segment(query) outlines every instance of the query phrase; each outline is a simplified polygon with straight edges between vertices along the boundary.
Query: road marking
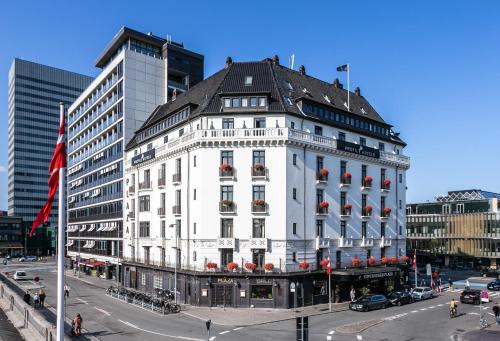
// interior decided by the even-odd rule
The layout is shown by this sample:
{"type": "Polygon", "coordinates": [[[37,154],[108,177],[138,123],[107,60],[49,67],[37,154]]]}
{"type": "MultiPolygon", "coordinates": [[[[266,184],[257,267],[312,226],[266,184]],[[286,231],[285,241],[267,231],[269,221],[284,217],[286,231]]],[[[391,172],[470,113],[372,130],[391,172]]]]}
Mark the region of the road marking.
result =
{"type": "MultiPolygon", "coordinates": [[[[118,320],[118,321],[135,329],[145,332],[161,336],[185,340],[198,341],[204,341],[207,339],[202,339],[194,338],[183,336],[170,335],[162,333],[152,331],[141,328],[129,322],[118,320]]],[[[214,340],[216,336],[212,336],[209,340],[214,340]]]]}
{"type": "Polygon", "coordinates": [[[78,298],[75,299],[85,304],[88,304],[88,302],[82,299],[78,298]]]}
{"type": "Polygon", "coordinates": [[[235,331],[243,329],[245,327],[236,327],[238,328],[234,328],[233,331],[235,331]]]}
{"type": "Polygon", "coordinates": [[[409,313],[402,313],[400,314],[396,314],[398,315],[390,316],[383,319],[385,320],[394,320],[399,318],[402,317],[406,316],[409,313]]]}
{"type": "Polygon", "coordinates": [[[413,311],[410,312],[412,313],[417,313],[419,311],[415,310],[413,311]]]}
{"type": "Polygon", "coordinates": [[[427,310],[427,308],[422,308],[419,310],[423,311],[427,310]]]}
{"type": "Polygon", "coordinates": [[[467,313],[465,314],[472,315],[479,315],[479,313],[473,312],[469,312],[471,313],[467,313]]]}
{"type": "Polygon", "coordinates": [[[362,335],[357,335],[357,340],[362,340],[363,339],[362,335]]]}
{"type": "Polygon", "coordinates": [[[335,333],[335,331],[333,330],[328,333],[330,335],[335,333]]]}
{"type": "Polygon", "coordinates": [[[490,314],[492,316],[496,316],[492,313],[487,313],[490,314]]]}
{"type": "Polygon", "coordinates": [[[327,341],[331,341],[332,340],[332,336],[330,335],[327,336],[327,341]]]}
{"type": "Polygon", "coordinates": [[[104,310],[94,306],[95,309],[107,315],[108,316],[109,316],[112,314],[104,310]]]}
{"type": "Polygon", "coordinates": [[[209,341],[213,341],[216,337],[217,336],[213,336],[209,338],[209,341]]]}
{"type": "Polygon", "coordinates": [[[430,306],[429,309],[431,309],[435,308],[435,306],[430,306]]]}
{"type": "Polygon", "coordinates": [[[439,304],[436,306],[440,307],[444,305],[445,304],[439,304]]]}
{"type": "Polygon", "coordinates": [[[219,333],[221,335],[226,334],[230,332],[231,331],[227,330],[219,333]]]}

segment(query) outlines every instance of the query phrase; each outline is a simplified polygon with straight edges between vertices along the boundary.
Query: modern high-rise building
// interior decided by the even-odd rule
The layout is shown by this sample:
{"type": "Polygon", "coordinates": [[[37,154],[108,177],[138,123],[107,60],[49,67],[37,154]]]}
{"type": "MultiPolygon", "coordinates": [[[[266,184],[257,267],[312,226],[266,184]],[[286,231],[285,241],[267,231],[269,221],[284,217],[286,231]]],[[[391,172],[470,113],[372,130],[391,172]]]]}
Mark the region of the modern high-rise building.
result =
{"type": "Polygon", "coordinates": [[[348,299],[352,284],[358,290],[365,286],[374,292],[385,292],[401,284],[400,268],[391,265],[406,261],[405,228],[406,171],[411,163],[403,151],[406,145],[370,104],[358,88],[349,94],[338,81],[328,83],[306,74],[304,66],[297,71],[280,65],[277,57],[261,61],[235,62],[228,58],[225,67],[154,111],[128,144],[124,164],[126,192],[124,206],[124,286],[152,293],[156,289],[178,289],[179,301],[192,305],[282,308],[328,302],[328,287],[324,266],[329,256],[331,261],[335,296],[348,299]]]}
{"type": "MultiPolygon", "coordinates": [[[[91,82],[94,78],[76,73],[15,58],[9,71],[8,116],[8,214],[20,217],[28,224],[32,222],[47,199],[49,174],[48,167],[58,138],[59,116],[59,102],[64,102],[68,107],[91,82]]],[[[52,234],[51,241],[55,241],[53,230],[57,224],[57,213],[58,203],[56,197],[49,220],[49,228],[42,230],[52,234]]],[[[53,248],[55,244],[48,246],[53,248]]]]}
{"type": "Polygon", "coordinates": [[[447,266],[461,268],[486,267],[498,268],[500,264],[500,194],[476,189],[467,190],[451,191],[444,195],[436,196],[435,202],[415,203],[407,205],[407,251],[410,255],[416,250],[418,262],[425,263],[430,262],[447,266]]]}
{"type": "Polygon", "coordinates": [[[185,49],[182,44],[176,43],[169,38],[161,38],[150,33],[146,34],[124,27],[115,36],[96,61],[96,67],[103,69],[97,77],[68,110],[68,194],[68,254],[75,260],[79,259],[78,265],[83,270],[108,277],[115,277],[119,256],[123,250],[122,238],[123,214],[123,153],[125,145],[157,106],[164,104],[203,79],[203,56],[185,49]]]}

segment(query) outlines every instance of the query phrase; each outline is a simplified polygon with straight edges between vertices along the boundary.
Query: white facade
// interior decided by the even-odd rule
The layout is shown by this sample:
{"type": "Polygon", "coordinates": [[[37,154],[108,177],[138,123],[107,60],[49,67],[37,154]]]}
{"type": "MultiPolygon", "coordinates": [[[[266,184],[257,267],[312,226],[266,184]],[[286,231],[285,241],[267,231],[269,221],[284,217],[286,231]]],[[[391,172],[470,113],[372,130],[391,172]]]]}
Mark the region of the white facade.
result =
{"type": "Polygon", "coordinates": [[[222,254],[232,250],[232,260],[242,266],[247,262],[254,262],[253,250],[265,250],[264,263],[270,263],[284,271],[297,271],[299,263],[306,260],[314,269],[318,260],[331,256],[332,265],[350,266],[353,256],[366,261],[368,251],[379,261],[383,249],[387,258],[405,255],[405,205],[406,171],[409,167],[409,159],[402,155],[402,146],[365,136],[367,146],[379,148],[379,142],[383,142],[385,151],[380,151],[380,158],[369,157],[343,151],[337,147],[339,131],[346,133],[346,141],[359,143],[361,135],[324,124],[283,114],[239,114],[233,115],[201,116],[184,125],[160,135],[155,139],[126,152],[124,203],[124,258],[157,265],[175,264],[175,246],[180,250],[178,259],[182,268],[204,271],[210,261],[221,268],[222,254]],[[252,213],[253,186],[265,186],[265,212],[252,213]],[[253,151],[264,151],[266,177],[252,177],[253,151]],[[232,151],[234,177],[220,177],[221,155],[222,151],[232,151]],[[234,213],[221,212],[221,190],[221,186],[232,186],[234,213]],[[328,214],[317,214],[317,189],[324,189],[324,200],[329,203],[328,214]],[[323,157],[324,167],[329,170],[328,181],[322,182],[316,179],[318,156],[323,157]],[[347,161],[347,172],[352,173],[351,186],[341,186],[340,161],[347,161]],[[347,203],[352,205],[352,215],[341,217],[340,192],[346,192],[347,203]],[[253,235],[253,219],[265,219],[265,231],[263,235],[253,235]],[[362,188],[361,165],[367,165],[367,173],[373,180],[371,188],[362,188]],[[225,239],[222,235],[221,219],[233,219],[232,232],[225,239]],[[374,207],[371,217],[362,217],[362,194],[367,195],[367,205],[374,207]],[[154,148],[154,158],[132,165],[133,158],[145,153],[151,155],[154,148]],[[390,190],[381,191],[381,169],[385,169],[385,178],[391,181],[390,190]],[[393,209],[388,218],[381,218],[381,197],[385,197],[385,207],[393,209]],[[265,117],[265,128],[254,128],[254,118],[265,117]],[[234,129],[223,129],[223,119],[234,118],[234,129]],[[140,209],[141,196],[149,196],[149,208],[140,209]],[[139,186],[149,169],[151,186],[139,186]],[[149,223],[149,233],[144,229],[141,237],[140,224],[149,223]],[[315,126],[322,126],[322,135],[314,135],[315,126]],[[362,236],[362,221],[367,223],[366,236],[362,236]],[[323,221],[323,231],[317,231],[317,220],[323,221]],[[341,236],[341,220],[346,222],[345,234],[341,236]],[[180,224],[180,236],[174,237],[176,224],[180,224]],[[385,223],[385,236],[381,238],[381,223],[385,223]],[[173,176],[180,172],[180,181],[174,182],[173,176]],[[163,166],[166,170],[164,178],[160,174],[163,166]],[[179,158],[181,167],[176,166],[179,158]]]}

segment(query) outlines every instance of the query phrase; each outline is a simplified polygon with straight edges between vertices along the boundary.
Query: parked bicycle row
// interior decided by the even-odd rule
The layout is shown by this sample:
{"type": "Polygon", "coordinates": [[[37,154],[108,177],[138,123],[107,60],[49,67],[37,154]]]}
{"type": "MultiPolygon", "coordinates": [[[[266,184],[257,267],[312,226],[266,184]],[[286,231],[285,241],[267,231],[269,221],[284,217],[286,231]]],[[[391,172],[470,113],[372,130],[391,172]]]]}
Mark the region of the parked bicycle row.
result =
{"type": "Polygon", "coordinates": [[[156,289],[154,294],[146,293],[124,288],[119,288],[111,285],[106,291],[106,294],[112,297],[117,298],[126,302],[140,307],[146,309],[163,314],[177,313],[181,311],[181,306],[173,301],[175,297],[175,293],[169,290],[156,289]]]}

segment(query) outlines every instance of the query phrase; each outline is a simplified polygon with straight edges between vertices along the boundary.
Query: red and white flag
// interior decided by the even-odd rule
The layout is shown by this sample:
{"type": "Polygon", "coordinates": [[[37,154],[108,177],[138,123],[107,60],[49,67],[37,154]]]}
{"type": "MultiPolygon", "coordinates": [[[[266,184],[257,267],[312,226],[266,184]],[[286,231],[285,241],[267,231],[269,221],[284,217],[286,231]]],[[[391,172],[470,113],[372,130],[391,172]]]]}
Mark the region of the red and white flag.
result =
{"type": "Polygon", "coordinates": [[[327,258],[328,262],[326,268],[326,274],[329,276],[331,273],[331,262],[330,257],[327,258]]]}
{"type": "Polygon", "coordinates": [[[416,252],[416,248],[414,251],[413,261],[412,268],[416,268],[417,266],[417,261],[416,252]]]}
{"type": "Polygon", "coordinates": [[[56,194],[59,182],[59,170],[66,167],[66,156],[65,133],[64,115],[62,114],[60,118],[59,134],[57,144],[49,166],[49,171],[50,177],[48,182],[49,188],[48,199],[36,217],[32,224],[32,228],[29,234],[30,238],[38,226],[44,223],[48,220],[52,208],[52,204],[56,194]]]}

